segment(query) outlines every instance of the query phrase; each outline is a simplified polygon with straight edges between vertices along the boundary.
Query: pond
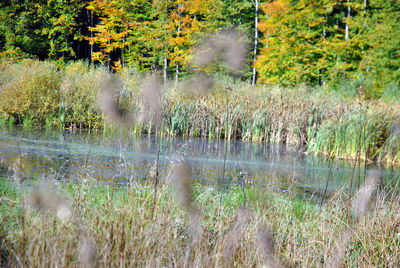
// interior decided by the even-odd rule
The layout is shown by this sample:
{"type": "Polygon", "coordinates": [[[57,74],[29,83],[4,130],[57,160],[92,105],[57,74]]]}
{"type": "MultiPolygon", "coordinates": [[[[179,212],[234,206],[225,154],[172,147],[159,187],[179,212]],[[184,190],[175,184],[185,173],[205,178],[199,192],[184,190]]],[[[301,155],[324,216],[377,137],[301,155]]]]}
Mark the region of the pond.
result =
{"type": "MultiPolygon", "coordinates": [[[[392,168],[384,168],[372,163],[363,170],[364,162],[361,163],[361,169],[354,168],[354,163],[334,160],[308,155],[303,147],[287,147],[283,145],[245,142],[234,140],[228,143],[226,162],[226,174],[223,182],[224,151],[225,141],[194,138],[190,139],[163,137],[161,145],[160,162],[160,179],[167,179],[172,162],[185,161],[190,169],[193,179],[203,183],[227,188],[234,183],[241,183],[245,180],[250,183],[264,184],[285,191],[292,190],[297,194],[309,198],[320,198],[326,190],[328,195],[343,185],[353,175],[355,189],[364,179],[365,175],[369,170],[380,171],[382,183],[393,184],[399,180],[399,172],[392,168]]],[[[147,180],[149,172],[155,161],[157,148],[157,142],[154,136],[134,136],[121,133],[107,134],[100,132],[57,130],[29,129],[20,127],[0,128],[0,176],[12,176],[14,166],[19,165],[25,178],[34,180],[47,176],[57,180],[97,180],[106,183],[125,184],[147,180]]]]}

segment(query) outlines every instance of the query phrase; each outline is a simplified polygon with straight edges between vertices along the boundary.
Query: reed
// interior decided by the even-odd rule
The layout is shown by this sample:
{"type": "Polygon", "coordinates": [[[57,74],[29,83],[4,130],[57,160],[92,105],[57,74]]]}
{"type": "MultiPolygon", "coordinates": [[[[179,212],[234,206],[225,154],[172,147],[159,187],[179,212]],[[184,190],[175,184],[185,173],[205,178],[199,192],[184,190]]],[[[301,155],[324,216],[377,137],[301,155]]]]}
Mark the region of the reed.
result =
{"type": "Polygon", "coordinates": [[[348,112],[340,119],[331,119],[322,124],[314,139],[308,146],[309,150],[319,153],[325,154],[331,157],[350,159],[356,159],[358,156],[360,160],[373,161],[381,161],[390,164],[395,164],[399,156],[399,149],[397,141],[397,134],[391,130],[396,118],[395,114],[388,113],[386,109],[379,107],[357,107],[348,112]]]}
{"type": "Polygon", "coordinates": [[[28,266],[59,265],[66,267],[81,265],[97,266],[176,265],[202,266],[206,265],[247,266],[271,263],[279,265],[320,266],[329,262],[340,253],[338,265],[377,266],[391,266],[399,263],[400,243],[396,237],[399,232],[397,223],[400,219],[398,197],[388,195],[382,190],[374,198],[374,203],[367,205],[373,188],[361,188],[360,192],[354,199],[356,221],[351,236],[347,236],[346,214],[343,209],[347,201],[344,192],[336,192],[320,210],[318,205],[300,200],[261,186],[246,189],[248,208],[241,209],[244,197],[242,189],[234,185],[225,193],[220,214],[218,218],[219,191],[215,188],[194,184],[193,189],[187,192],[187,173],[178,171],[174,185],[163,183],[158,188],[158,203],[152,220],[148,217],[154,197],[151,184],[125,186],[115,188],[111,205],[109,199],[111,189],[107,186],[95,183],[68,183],[60,185],[51,195],[48,190],[35,195],[35,189],[31,194],[25,187],[25,195],[36,197],[28,200],[25,216],[25,237],[22,237],[20,219],[22,194],[14,184],[3,178],[0,182],[1,203],[0,210],[3,216],[0,224],[2,264],[18,265],[20,260],[25,259],[28,266]],[[338,235],[343,234],[344,247],[339,251],[335,251],[338,235]],[[187,220],[185,214],[195,211],[198,221],[187,220]],[[60,217],[60,211],[70,211],[69,217],[60,217]],[[199,230],[195,239],[194,230],[199,230]],[[24,251],[21,247],[21,243],[25,243],[24,251]],[[191,193],[190,202],[187,194],[191,193]]]}
{"type": "MultiPolygon", "coordinates": [[[[163,107],[163,118],[162,135],[209,138],[213,139],[226,137],[248,141],[282,143],[290,145],[306,145],[310,153],[322,154],[345,159],[355,159],[357,152],[359,126],[363,125],[365,129],[360,154],[363,161],[381,161],[388,164],[400,164],[398,136],[392,130],[400,113],[398,101],[384,102],[380,100],[363,100],[362,106],[354,99],[324,92],[318,88],[312,88],[302,85],[292,88],[259,85],[254,88],[247,83],[218,76],[212,80],[209,76],[203,74],[184,80],[177,85],[168,85],[162,89],[163,107]],[[227,120],[225,86],[227,82],[232,89],[229,95],[229,120],[227,120]]],[[[12,124],[32,120],[33,125],[46,125],[85,128],[103,128],[105,117],[97,102],[104,85],[104,78],[111,76],[117,83],[107,85],[114,88],[111,94],[116,106],[114,118],[118,118],[118,113],[122,111],[126,114],[132,134],[136,135],[157,133],[153,123],[149,120],[130,120],[142,118],[144,114],[143,98],[141,84],[144,79],[126,69],[112,76],[104,69],[94,67],[82,62],[69,63],[64,70],[57,70],[51,63],[28,60],[17,64],[10,64],[1,69],[2,90],[0,101],[1,122],[12,124]],[[48,105],[37,105],[42,98],[48,99],[48,105]]]]}

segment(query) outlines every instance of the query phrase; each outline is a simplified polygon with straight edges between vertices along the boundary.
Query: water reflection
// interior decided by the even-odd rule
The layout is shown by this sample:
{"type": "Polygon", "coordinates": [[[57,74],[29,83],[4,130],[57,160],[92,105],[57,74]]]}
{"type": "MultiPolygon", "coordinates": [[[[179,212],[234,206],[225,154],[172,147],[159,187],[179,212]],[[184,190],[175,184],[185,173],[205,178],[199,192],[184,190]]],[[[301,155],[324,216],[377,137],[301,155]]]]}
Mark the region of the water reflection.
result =
{"type": "MultiPolygon", "coordinates": [[[[155,138],[150,136],[134,137],[127,135],[117,134],[112,136],[106,136],[101,132],[77,131],[73,133],[68,131],[60,132],[55,130],[47,131],[37,129],[8,128],[0,130],[0,150],[1,156],[0,175],[10,176],[9,166],[20,156],[24,177],[29,178],[39,178],[46,174],[54,175],[58,180],[75,180],[88,179],[122,184],[137,180],[146,180],[149,171],[154,161],[157,148],[155,138]]],[[[306,154],[303,148],[288,148],[282,145],[262,144],[237,141],[230,141],[228,148],[226,178],[222,186],[229,186],[232,182],[237,183],[247,182],[265,185],[285,191],[293,190],[298,194],[306,196],[322,196],[326,188],[327,195],[343,185],[350,176],[353,167],[351,163],[339,161],[331,161],[306,154]]],[[[186,159],[194,179],[202,183],[216,185],[222,178],[224,140],[187,139],[163,137],[162,142],[160,160],[160,177],[165,179],[168,175],[170,163],[182,159],[186,159]]],[[[384,169],[376,165],[369,165],[366,169],[382,170],[382,180],[386,183],[395,183],[399,178],[394,169],[384,169]]],[[[363,181],[365,176],[365,170],[353,174],[355,187],[363,181]]]]}

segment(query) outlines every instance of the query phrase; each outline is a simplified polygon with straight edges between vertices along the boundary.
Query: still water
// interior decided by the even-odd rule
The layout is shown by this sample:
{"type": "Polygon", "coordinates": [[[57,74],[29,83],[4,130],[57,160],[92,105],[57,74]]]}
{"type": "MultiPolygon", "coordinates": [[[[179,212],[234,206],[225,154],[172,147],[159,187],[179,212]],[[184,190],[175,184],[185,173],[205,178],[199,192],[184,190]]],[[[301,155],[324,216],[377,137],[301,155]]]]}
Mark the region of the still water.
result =
{"type": "MultiPolygon", "coordinates": [[[[265,184],[283,191],[293,190],[298,194],[308,198],[322,196],[326,188],[328,194],[343,186],[353,172],[355,187],[364,180],[365,175],[369,170],[380,171],[382,184],[395,184],[399,178],[399,172],[393,168],[386,169],[375,164],[368,165],[365,170],[353,169],[354,163],[328,159],[307,155],[304,149],[271,144],[236,141],[228,142],[225,181],[221,181],[224,161],[224,140],[170,138],[164,137],[161,144],[160,163],[160,179],[167,178],[172,164],[181,161],[185,161],[191,172],[193,179],[205,184],[228,187],[234,183],[241,183],[245,181],[259,185],[265,184]]],[[[155,161],[158,141],[152,136],[135,137],[121,134],[105,135],[101,132],[45,130],[14,127],[0,129],[0,176],[12,176],[14,167],[18,162],[24,178],[35,180],[46,176],[58,180],[95,180],[107,183],[125,184],[148,179],[149,172],[155,161]]]]}

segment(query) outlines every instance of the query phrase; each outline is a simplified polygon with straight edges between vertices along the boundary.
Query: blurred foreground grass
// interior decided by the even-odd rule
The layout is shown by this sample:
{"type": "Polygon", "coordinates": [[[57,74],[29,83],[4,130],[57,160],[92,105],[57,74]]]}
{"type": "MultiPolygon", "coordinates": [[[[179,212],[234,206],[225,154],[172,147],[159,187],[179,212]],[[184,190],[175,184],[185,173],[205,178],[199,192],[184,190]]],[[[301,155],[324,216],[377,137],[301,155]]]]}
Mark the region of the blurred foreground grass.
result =
{"type": "Polygon", "coordinates": [[[194,184],[190,209],[179,206],[179,195],[169,183],[162,182],[159,188],[154,215],[150,216],[153,202],[153,187],[149,184],[134,184],[116,188],[111,186],[97,183],[63,183],[46,186],[39,183],[32,187],[20,186],[6,178],[0,178],[0,235],[1,265],[37,267],[75,267],[81,265],[86,267],[135,266],[200,266],[204,267],[217,266],[268,266],[272,267],[293,265],[304,267],[322,266],[329,263],[337,267],[344,266],[393,267],[400,265],[400,203],[398,197],[389,195],[383,190],[376,191],[368,207],[369,211],[359,219],[349,212],[348,199],[344,191],[337,192],[320,208],[315,203],[298,199],[291,194],[263,187],[250,187],[244,190],[238,186],[232,186],[228,191],[224,192],[220,204],[220,193],[215,188],[194,184]],[[245,193],[247,207],[243,207],[245,193]]]}

